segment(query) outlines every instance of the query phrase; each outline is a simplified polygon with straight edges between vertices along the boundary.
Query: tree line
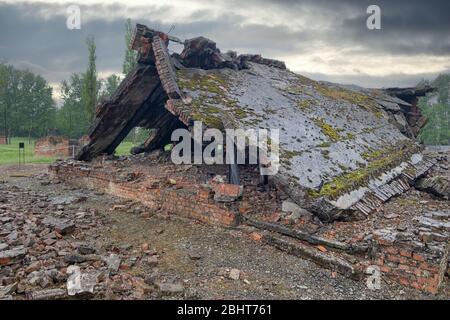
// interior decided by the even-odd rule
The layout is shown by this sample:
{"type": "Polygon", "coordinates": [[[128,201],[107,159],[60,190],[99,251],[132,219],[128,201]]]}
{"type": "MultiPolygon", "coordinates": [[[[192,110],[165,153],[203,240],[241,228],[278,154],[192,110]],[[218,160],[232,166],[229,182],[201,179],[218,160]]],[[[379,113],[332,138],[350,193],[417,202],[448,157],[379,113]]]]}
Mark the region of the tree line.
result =
{"type": "Polygon", "coordinates": [[[436,88],[436,92],[427,95],[419,100],[419,106],[421,109],[423,114],[428,118],[428,122],[419,135],[420,140],[427,145],[450,145],[450,74],[441,74],[434,81],[425,83],[431,85],[436,88]]]}
{"type": "Polygon", "coordinates": [[[90,124],[94,117],[96,105],[100,100],[109,98],[115,91],[123,78],[136,64],[136,54],[128,46],[132,33],[131,19],[127,19],[125,26],[125,36],[126,48],[122,71],[123,75],[113,74],[104,79],[99,78],[96,68],[96,47],[94,37],[89,36],[86,41],[88,56],[88,65],[85,72],[72,74],[69,79],[63,80],[60,85],[61,105],[57,106],[53,98],[53,89],[43,77],[28,70],[20,70],[5,62],[0,62],[0,133],[10,137],[15,136],[34,138],[51,134],[67,136],[71,138],[79,138],[87,133],[90,124]]]}
{"type": "Polygon", "coordinates": [[[48,84],[44,78],[27,70],[19,70],[5,63],[0,63],[0,96],[1,126],[3,129],[0,134],[28,136],[35,136],[44,135],[54,124],[54,116],[56,112],[56,106],[52,98],[52,89],[48,84]]]}

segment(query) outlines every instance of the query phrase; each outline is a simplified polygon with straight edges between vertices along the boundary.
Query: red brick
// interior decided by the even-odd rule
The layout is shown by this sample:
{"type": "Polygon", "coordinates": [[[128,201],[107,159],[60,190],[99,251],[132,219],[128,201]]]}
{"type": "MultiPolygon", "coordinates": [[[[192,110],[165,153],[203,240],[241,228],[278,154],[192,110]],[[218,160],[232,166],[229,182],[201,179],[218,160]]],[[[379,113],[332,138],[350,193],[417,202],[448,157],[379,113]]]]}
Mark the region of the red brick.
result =
{"type": "Polygon", "coordinates": [[[404,257],[392,255],[387,255],[387,260],[393,262],[394,262],[401,264],[406,264],[407,260],[404,257]]]}
{"type": "Polygon", "coordinates": [[[227,184],[219,184],[213,188],[216,194],[220,194],[226,196],[233,197],[237,197],[240,195],[241,189],[239,185],[227,184]]]}
{"type": "Polygon", "coordinates": [[[403,277],[399,277],[398,280],[399,283],[405,286],[409,286],[410,284],[410,280],[407,278],[403,277]]]}
{"type": "Polygon", "coordinates": [[[250,238],[255,241],[261,241],[262,237],[262,234],[257,232],[253,232],[250,234],[250,238]]]}
{"type": "Polygon", "coordinates": [[[393,270],[389,267],[387,266],[383,266],[379,268],[381,269],[380,270],[384,273],[391,273],[392,271],[393,270]]]}
{"type": "Polygon", "coordinates": [[[384,250],[390,254],[393,254],[394,255],[398,253],[398,250],[395,248],[391,246],[387,247],[384,250]]]}
{"type": "Polygon", "coordinates": [[[399,269],[405,271],[410,271],[410,267],[406,265],[401,265],[403,264],[399,265],[399,269]]]}
{"type": "Polygon", "coordinates": [[[413,259],[419,261],[425,261],[425,259],[422,255],[415,253],[413,253],[412,256],[413,259]]]}
{"type": "Polygon", "coordinates": [[[408,250],[400,249],[399,251],[400,255],[404,257],[411,258],[412,256],[412,252],[408,250]]]}

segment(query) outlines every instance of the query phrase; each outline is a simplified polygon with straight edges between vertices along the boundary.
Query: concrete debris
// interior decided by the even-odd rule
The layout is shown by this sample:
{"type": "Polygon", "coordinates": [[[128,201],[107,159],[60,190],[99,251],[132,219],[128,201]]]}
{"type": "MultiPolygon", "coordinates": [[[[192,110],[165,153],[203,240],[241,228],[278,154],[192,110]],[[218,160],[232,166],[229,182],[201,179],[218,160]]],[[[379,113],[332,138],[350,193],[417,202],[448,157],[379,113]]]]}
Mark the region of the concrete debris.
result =
{"type": "Polygon", "coordinates": [[[421,179],[417,182],[415,186],[417,189],[429,192],[436,196],[441,197],[448,200],[450,199],[450,176],[438,176],[426,177],[421,179]]]}
{"type": "Polygon", "coordinates": [[[233,280],[235,280],[235,281],[240,279],[240,274],[241,274],[240,270],[236,269],[231,269],[229,274],[229,278],[233,280]]]}
{"type": "Polygon", "coordinates": [[[41,222],[45,225],[52,228],[57,232],[63,235],[68,234],[74,231],[75,227],[75,226],[74,222],[67,219],[63,219],[52,217],[47,217],[41,222]]]}
{"type": "Polygon", "coordinates": [[[61,300],[67,298],[68,294],[67,295],[67,290],[63,289],[44,289],[46,290],[41,290],[35,291],[31,293],[31,299],[34,300],[61,300]]]}
{"type": "Polygon", "coordinates": [[[286,214],[287,218],[291,220],[294,220],[298,219],[303,216],[311,216],[313,215],[309,211],[302,208],[295,203],[288,201],[283,201],[282,206],[282,212],[286,214]]]}
{"type": "Polygon", "coordinates": [[[13,248],[8,250],[0,251],[0,266],[9,265],[14,264],[19,262],[24,258],[27,253],[28,250],[22,246],[18,246],[20,247],[13,248]]]}
{"type": "MultiPolygon", "coordinates": [[[[181,54],[170,54],[168,48],[171,36],[138,24],[130,46],[139,52],[137,67],[131,71],[110,100],[101,102],[90,132],[89,142],[77,155],[77,160],[90,161],[102,154],[110,155],[135,126],[153,129],[144,144],[133,148],[133,154],[146,153],[164,149],[171,141],[170,137],[174,130],[182,128],[193,129],[194,121],[201,121],[203,127],[224,131],[235,128],[255,129],[252,124],[258,123],[258,128],[269,129],[275,127],[282,128],[279,137],[280,154],[279,169],[271,180],[289,196],[290,200],[327,222],[341,219],[360,218],[370,214],[391,197],[405,192],[414,181],[428,171],[434,162],[426,160],[414,161],[421,156],[421,147],[413,140],[427,120],[419,113],[418,98],[434,90],[428,86],[402,89],[396,88],[375,90],[310,80],[287,70],[283,62],[249,54],[239,55],[234,52],[221,53],[213,40],[201,37],[186,40],[181,54]],[[340,110],[330,115],[330,110],[336,110],[336,104],[340,110]]],[[[241,197],[239,167],[230,164],[227,181],[216,184],[214,198],[218,202],[232,203],[241,197]],[[236,187],[226,186],[227,182],[236,187]]],[[[115,180],[135,181],[141,178],[131,173],[120,172],[115,180]]],[[[260,161],[260,169],[275,167],[266,158],[260,161]]],[[[179,181],[170,176],[168,184],[180,189],[179,181]]],[[[293,221],[299,219],[299,213],[297,209],[288,218],[293,221]]],[[[263,186],[267,185],[268,176],[259,176],[263,186]]]]}
{"type": "MultiPolygon", "coordinates": [[[[157,298],[168,295],[200,296],[203,289],[213,298],[226,291],[215,283],[225,282],[234,288],[245,283],[246,297],[268,292],[296,281],[309,280],[298,294],[296,284],[277,293],[289,296],[292,290],[297,297],[324,284],[329,292],[353,296],[353,289],[367,293],[348,279],[361,280],[367,273],[367,266],[378,266],[386,277],[407,288],[438,295],[448,268],[450,217],[448,202],[448,161],[425,151],[414,139],[426,122],[418,107],[418,98],[434,90],[427,86],[415,88],[368,89],[311,80],[287,70],[283,62],[248,54],[222,53],[212,40],[200,37],[185,41],[182,54],[169,54],[169,41],[181,42],[177,38],[137,24],[131,45],[138,53],[136,66],[126,77],[111,98],[100,102],[86,143],[74,159],[57,161],[50,166],[50,175],[22,177],[38,183],[26,190],[21,184],[0,183],[0,298],[61,299],[69,297],[157,298]],[[281,127],[279,170],[272,176],[262,172],[279,164],[262,158],[258,164],[202,165],[176,166],[170,160],[171,134],[178,129],[193,129],[195,121],[202,121],[202,132],[208,128],[221,130],[281,127]],[[152,129],[146,141],[132,149],[132,156],[114,157],[115,149],[134,127],[152,129]],[[184,225],[194,230],[189,236],[170,228],[175,219],[174,215],[195,220],[184,225]],[[228,228],[225,236],[216,239],[201,223],[228,228]],[[260,279],[250,282],[239,268],[260,274],[260,279]],[[234,268],[218,274],[213,271],[223,267],[223,261],[232,261],[234,268]],[[205,251],[193,252],[194,246],[187,239],[199,242],[205,251]],[[126,199],[114,202],[107,199],[106,193],[126,199]],[[337,286],[351,283],[348,294],[337,286]],[[300,272],[280,270],[280,263],[300,272]],[[280,282],[276,281],[273,271],[282,273],[280,282]],[[152,232],[141,233],[162,221],[152,232]],[[211,256],[221,261],[209,266],[211,256]],[[157,244],[157,251],[151,250],[148,243],[157,244]],[[225,248],[234,254],[225,259],[225,248]],[[171,277],[179,268],[184,274],[171,277]],[[93,209],[85,204],[97,200],[93,209]],[[309,269],[319,272],[310,278],[309,269]],[[93,188],[89,193],[76,188],[93,188]],[[317,269],[310,261],[328,270],[317,269]],[[101,213],[105,203],[110,210],[101,213]],[[432,193],[433,197],[412,187],[432,193]],[[291,256],[303,258],[294,261],[291,256]],[[64,282],[67,290],[60,289],[64,282]]],[[[229,153],[236,146],[221,149],[229,153]]]]}
{"type": "Polygon", "coordinates": [[[69,264],[77,264],[85,262],[87,260],[85,256],[75,253],[71,253],[73,254],[69,254],[64,257],[64,261],[69,264]]]}
{"type": "Polygon", "coordinates": [[[8,296],[16,292],[18,285],[18,284],[16,281],[15,283],[5,286],[0,286],[0,299],[3,299],[8,296]]]}
{"type": "Polygon", "coordinates": [[[183,293],[184,289],[183,285],[180,283],[158,283],[157,285],[158,289],[162,296],[163,295],[174,295],[178,294],[183,293]]]}
{"type": "MultiPolygon", "coordinates": [[[[159,158],[151,160],[150,178],[142,170],[142,161],[150,161],[144,157],[119,161],[106,159],[101,166],[75,162],[59,162],[58,183],[42,187],[38,176],[29,176],[25,182],[0,184],[0,193],[9,200],[0,205],[0,240],[5,244],[0,251],[27,249],[25,255],[9,255],[12,261],[0,268],[0,286],[5,293],[3,299],[68,299],[72,298],[119,299],[157,299],[163,297],[205,298],[230,297],[240,299],[252,297],[321,298],[352,298],[355,294],[372,298],[394,298],[399,295],[399,287],[405,292],[401,297],[412,297],[423,294],[412,290],[438,294],[445,282],[448,241],[449,203],[413,188],[383,205],[380,210],[362,220],[324,224],[313,215],[303,214],[296,220],[288,219],[295,207],[284,202],[295,203],[272,183],[260,189],[255,168],[240,168],[244,191],[241,198],[227,203],[213,201],[214,187],[207,182],[217,174],[207,167],[193,167],[189,175],[159,158]],[[75,198],[94,192],[80,189],[78,175],[92,187],[108,185],[123,197],[120,201],[108,196],[89,197],[82,203],[66,205],[49,203],[58,194],[62,199],[71,193],[75,198]],[[363,280],[367,265],[377,265],[388,280],[377,292],[368,291],[363,280]],[[76,222],[77,226],[71,234],[62,235],[41,221],[56,214],[57,206],[64,206],[57,218],[76,222]],[[110,208],[115,204],[124,204],[131,213],[138,209],[152,213],[151,222],[138,215],[96,208],[110,208]],[[139,180],[113,182],[116,170],[135,172],[139,180]],[[177,180],[176,188],[166,186],[167,176],[177,180]],[[223,269],[223,261],[228,261],[236,270],[215,271],[223,269]],[[211,228],[208,224],[228,226],[231,220],[233,228],[211,228]],[[135,201],[143,194],[153,202],[135,201]],[[73,295],[68,296],[67,285],[69,277],[73,295]],[[86,172],[80,168],[89,169],[89,179],[81,175],[86,172]],[[69,175],[71,184],[67,184],[63,173],[69,175]],[[245,274],[240,270],[250,270],[251,279],[245,274]],[[153,197],[161,193],[167,201],[153,197]],[[299,289],[298,283],[304,284],[308,289],[299,289]],[[178,219],[171,214],[180,214],[184,219],[178,219]],[[132,197],[134,201],[123,199],[124,195],[132,197]],[[290,268],[280,269],[280,262],[290,268]],[[186,217],[205,222],[188,221],[186,217]],[[86,213],[81,217],[76,216],[80,212],[86,213]]],[[[45,180],[54,181],[53,177],[44,176],[45,180]]]]}
{"type": "Polygon", "coordinates": [[[107,264],[108,270],[112,272],[117,272],[119,269],[121,264],[121,260],[119,256],[116,254],[111,254],[107,257],[103,257],[103,261],[107,264]]]}
{"type": "Polygon", "coordinates": [[[82,295],[88,295],[94,293],[94,289],[98,281],[99,274],[96,272],[82,273],[79,266],[69,266],[67,269],[67,273],[69,277],[67,281],[67,292],[69,296],[82,295]]]}

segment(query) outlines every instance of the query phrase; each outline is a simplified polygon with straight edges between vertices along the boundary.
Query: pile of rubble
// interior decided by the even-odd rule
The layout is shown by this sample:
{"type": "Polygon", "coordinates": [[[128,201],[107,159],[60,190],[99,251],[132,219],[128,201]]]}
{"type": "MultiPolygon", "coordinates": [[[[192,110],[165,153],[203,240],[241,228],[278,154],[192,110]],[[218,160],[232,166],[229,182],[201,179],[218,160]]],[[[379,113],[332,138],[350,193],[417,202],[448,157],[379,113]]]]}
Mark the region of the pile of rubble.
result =
{"type": "MultiPolygon", "coordinates": [[[[381,206],[369,216],[359,220],[324,223],[314,214],[292,202],[287,194],[275,184],[271,183],[265,186],[257,186],[258,168],[241,168],[242,186],[228,184],[222,173],[226,173],[226,167],[219,168],[210,166],[174,165],[170,161],[167,153],[155,152],[148,155],[125,157],[108,157],[89,163],[70,160],[53,164],[50,171],[58,179],[75,186],[92,188],[118,197],[140,202],[153,211],[160,211],[204,222],[213,225],[238,227],[246,232],[250,238],[300,257],[311,260],[324,267],[352,278],[361,279],[369,266],[378,266],[387,277],[404,285],[432,293],[437,293],[444,283],[444,277],[448,267],[450,208],[448,201],[443,201],[411,188],[399,196],[401,201],[418,203],[414,206],[408,205],[406,209],[390,206],[390,202],[381,206]]],[[[448,164],[445,159],[437,157],[439,161],[436,168],[445,168],[448,164]]]]}
{"type": "MultiPolygon", "coordinates": [[[[156,267],[158,263],[158,254],[147,244],[143,245],[141,251],[132,253],[128,247],[112,247],[102,244],[99,237],[107,217],[97,209],[89,206],[89,201],[94,195],[69,187],[71,196],[50,196],[44,191],[38,192],[16,186],[0,185],[0,299],[33,299],[38,300],[102,298],[142,299],[146,297],[156,297],[169,294],[183,294],[183,286],[178,283],[162,282],[157,272],[145,277],[139,277],[129,273],[130,266],[136,264],[144,264],[151,267],[156,267]]],[[[113,205],[110,210],[121,208],[134,212],[141,209],[131,202],[113,205]]],[[[40,179],[43,186],[51,184],[46,175],[40,179]]]]}

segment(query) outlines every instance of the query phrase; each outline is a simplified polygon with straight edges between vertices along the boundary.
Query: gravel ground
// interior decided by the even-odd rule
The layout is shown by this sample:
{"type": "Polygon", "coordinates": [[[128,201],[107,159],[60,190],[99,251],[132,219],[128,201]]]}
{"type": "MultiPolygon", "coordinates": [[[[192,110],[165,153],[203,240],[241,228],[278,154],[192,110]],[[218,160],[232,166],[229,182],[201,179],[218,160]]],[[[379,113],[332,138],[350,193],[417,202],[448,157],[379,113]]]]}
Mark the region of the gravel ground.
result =
{"type": "Polygon", "coordinates": [[[0,265],[0,299],[31,299],[50,291],[50,299],[88,298],[101,299],[441,299],[449,299],[448,289],[438,296],[427,295],[382,279],[381,289],[374,291],[368,289],[364,281],[354,281],[317,266],[313,263],[250,240],[240,229],[225,229],[211,226],[158,212],[149,212],[139,204],[114,198],[103,194],[50,182],[45,166],[31,165],[20,167],[0,167],[0,245],[7,245],[6,250],[23,246],[27,251],[25,256],[8,264],[0,265]],[[94,285],[81,288],[78,293],[71,295],[64,294],[73,265],[79,266],[81,274],[95,275],[94,285]],[[49,215],[75,225],[75,230],[61,235],[59,229],[45,225],[44,220],[49,215]],[[116,270],[108,258],[112,255],[121,260],[120,269],[116,270]],[[61,289],[55,293],[49,289],[61,289]]]}

